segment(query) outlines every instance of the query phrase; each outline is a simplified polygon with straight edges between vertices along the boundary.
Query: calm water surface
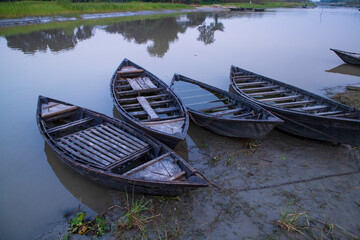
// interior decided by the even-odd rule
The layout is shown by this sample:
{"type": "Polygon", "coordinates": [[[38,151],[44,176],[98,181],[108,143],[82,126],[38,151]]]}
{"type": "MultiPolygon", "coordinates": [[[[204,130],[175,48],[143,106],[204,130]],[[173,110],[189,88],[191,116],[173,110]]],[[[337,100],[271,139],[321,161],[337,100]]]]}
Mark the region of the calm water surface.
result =
{"type": "MultiPolygon", "coordinates": [[[[125,57],[144,67],[169,84],[174,72],[229,90],[229,66],[234,65],[292,84],[324,96],[324,88],[340,86],[360,82],[358,67],[342,67],[343,63],[329,48],[360,52],[360,12],[356,9],[315,8],[311,9],[277,9],[262,13],[217,12],[191,13],[134,20],[111,19],[88,22],[55,24],[47,26],[29,26],[20,28],[0,29],[0,108],[2,112],[0,120],[1,131],[0,144],[0,239],[33,239],[63,217],[64,213],[80,206],[86,211],[95,214],[113,204],[111,192],[78,176],[63,166],[42,139],[36,126],[35,111],[37,98],[39,94],[62,100],[113,116],[113,107],[109,89],[110,78],[114,70],[125,57]]],[[[195,145],[189,136],[186,146],[190,147],[195,145]]]]}

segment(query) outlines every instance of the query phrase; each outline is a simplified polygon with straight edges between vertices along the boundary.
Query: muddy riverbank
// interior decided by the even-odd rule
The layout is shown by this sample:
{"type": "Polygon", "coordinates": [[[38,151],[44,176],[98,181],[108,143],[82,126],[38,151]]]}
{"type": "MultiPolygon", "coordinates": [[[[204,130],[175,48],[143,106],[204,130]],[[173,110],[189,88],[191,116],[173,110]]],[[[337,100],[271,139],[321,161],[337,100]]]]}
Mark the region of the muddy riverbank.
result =
{"type": "MultiPolygon", "coordinates": [[[[359,220],[360,206],[360,148],[334,144],[300,138],[275,130],[262,140],[253,141],[221,137],[191,123],[188,139],[177,147],[177,151],[185,158],[210,181],[218,186],[195,191],[175,199],[171,199],[137,195],[133,198],[138,200],[144,198],[151,201],[151,210],[154,215],[160,215],[146,225],[146,232],[142,234],[139,229],[121,231],[114,226],[112,232],[105,235],[105,239],[115,238],[118,233],[125,239],[142,239],[143,234],[150,239],[186,239],[305,239],[312,234],[318,239],[322,236],[338,239],[354,239],[351,235],[360,237],[360,224],[359,220]],[[297,222],[303,234],[295,231],[287,231],[279,226],[278,221],[287,209],[292,213],[307,213],[299,217],[297,222]],[[325,223],[336,224],[333,230],[327,228],[325,223]],[[256,188],[267,185],[267,189],[257,189],[246,191],[247,188],[256,188]],[[293,182],[303,180],[298,183],[293,182]]],[[[120,219],[126,206],[126,197],[125,193],[109,190],[104,190],[109,197],[108,203],[102,205],[102,209],[94,208],[98,211],[103,211],[116,204],[122,208],[109,211],[106,215],[114,224],[120,219]]],[[[61,222],[55,223],[50,230],[40,236],[39,239],[48,239],[54,236],[63,236],[69,226],[68,219],[64,218],[61,222]]],[[[74,239],[83,238],[78,235],[73,235],[74,239]]],[[[76,196],[85,203],[87,199],[76,196]]],[[[60,161],[57,159],[47,159],[51,161],[60,161]]]]}

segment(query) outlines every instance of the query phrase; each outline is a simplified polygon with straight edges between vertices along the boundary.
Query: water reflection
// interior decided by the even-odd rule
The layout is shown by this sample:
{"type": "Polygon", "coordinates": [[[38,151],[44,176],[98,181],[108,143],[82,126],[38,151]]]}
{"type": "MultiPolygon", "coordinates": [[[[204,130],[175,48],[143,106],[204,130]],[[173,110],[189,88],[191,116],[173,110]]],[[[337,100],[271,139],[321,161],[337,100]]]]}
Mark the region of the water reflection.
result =
{"type": "Polygon", "coordinates": [[[69,31],[62,29],[56,29],[39,31],[33,32],[26,34],[21,34],[9,36],[5,37],[7,41],[7,46],[10,48],[19,50],[26,54],[32,54],[38,51],[42,52],[46,52],[48,48],[53,52],[58,52],[64,50],[69,50],[74,48],[78,42],[83,40],[90,39],[94,34],[94,30],[95,26],[81,26],[73,28],[69,31]]]}
{"type": "Polygon", "coordinates": [[[87,179],[74,171],[65,165],[57,156],[54,150],[45,142],[44,146],[44,150],[49,164],[56,175],[65,188],[76,198],[81,202],[96,212],[99,213],[104,211],[114,204],[113,198],[111,194],[112,190],[101,186],[87,179]]]}
{"type": "Polygon", "coordinates": [[[348,64],[343,64],[329,70],[326,70],[326,72],[337,73],[348,75],[350,75],[360,77],[360,67],[348,64]]]}
{"type": "Polygon", "coordinates": [[[198,31],[200,32],[200,35],[197,40],[204,42],[205,46],[206,45],[214,43],[215,39],[214,35],[215,33],[215,31],[224,31],[224,27],[223,23],[219,22],[218,19],[219,18],[218,14],[215,14],[214,17],[214,23],[209,23],[211,24],[207,25],[204,24],[198,27],[198,31]]]}
{"type": "Polygon", "coordinates": [[[114,19],[112,23],[86,25],[74,26],[70,24],[68,27],[51,29],[39,30],[24,34],[6,35],[7,44],[9,48],[19,50],[26,54],[33,54],[38,51],[46,52],[48,48],[52,52],[58,52],[64,50],[70,50],[75,48],[78,42],[89,39],[95,35],[95,29],[102,29],[108,33],[119,34],[129,41],[133,41],[138,44],[147,44],[150,40],[147,50],[150,56],[162,58],[168,52],[171,43],[177,40],[179,33],[184,33],[186,29],[196,27],[199,32],[199,36],[197,39],[206,45],[214,43],[215,39],[214,35],[216,31],[224,31],[224,25],[219,20],[221,15],[217,13],[208,13],[196,12],[182,15],[175,17],[171,16],[157,19],[145,19],[130,21],[126,21],[119,19],[114,19]],[[209,24],[205,23],[207,18],[213,18],[213,22],[209,24]]]}

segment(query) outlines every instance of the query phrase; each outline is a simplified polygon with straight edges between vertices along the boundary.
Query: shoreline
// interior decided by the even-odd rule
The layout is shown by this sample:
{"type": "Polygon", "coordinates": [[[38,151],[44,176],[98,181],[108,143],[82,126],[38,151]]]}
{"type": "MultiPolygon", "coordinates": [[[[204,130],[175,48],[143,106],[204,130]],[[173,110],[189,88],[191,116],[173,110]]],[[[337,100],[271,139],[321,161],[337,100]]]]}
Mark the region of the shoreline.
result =
{"type": "Polygon", "coordinates": [[[163,10],[155,11],[151,10],[139,11],[131,12],[133,11],[119,12],[93,13],[94,14],[81,14],[77,17],[71,16],[67,17],[63,16],[54,16],[32,17],[28,17],[12,19],[0,19],[0,28],[29,25],[38,24],[42,24],[58,22],[62,22],[84,20],[100,19],[109,18],[115,18],[133,16],[141,16],[161,14],[182,13],[202,11],[222,11],[227,10],[227,8],[201,7],[197,7],[193,9],[169,10],[163,10]]]}

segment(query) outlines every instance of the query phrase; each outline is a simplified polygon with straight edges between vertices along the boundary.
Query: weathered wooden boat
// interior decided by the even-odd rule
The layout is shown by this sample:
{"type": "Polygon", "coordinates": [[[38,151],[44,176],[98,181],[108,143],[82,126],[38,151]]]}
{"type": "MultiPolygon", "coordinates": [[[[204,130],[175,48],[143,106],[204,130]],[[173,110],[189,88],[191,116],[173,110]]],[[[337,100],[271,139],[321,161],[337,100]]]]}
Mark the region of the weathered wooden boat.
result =
{"type": "Polygon", "coordinates": [[[264,109],[254,104],[247,99],[209,85],[175,73],[170,86],[183,101],[188,110],[190,116],[194,123],[207,129],[217,134],[231,137],[248,138],[262,138],[278,124],[284,122],[264,109]]]}
{"type": "Polygon", "coordinates": [[[37,124],[42,135],[46,141],[64,163],[80,174],[100,184],[114,189],[146,194],[174,196],[193,189],[207,186],[206,181],[186,162],[164,144],[142,131],[122,121],[98,113],[47,97],[39,96],[37,110],[37,124]]]}
{"type": "Polygon", "coordinates": [[[189,123],[189,118],[186,109],[179,98],[173,92],[165,83],[148,71],[125,58],[116,70],[111,80],[111,93],[115,106],[124,119],[126,121],[145,131],[166,144],[173,149],[178,142],[185,139],[189,123]]]}
{"type": "Polygon", "coordinates": [[[231,66],[230,81],[233,89],[239,94],[247,97],[251,100],[270,111],[286,122],[276,127],[290,133],[300,136],[326,141],[356,145],[360,145],[360,111],[356,109],[339,103],[285,83],[242,69],[238,67],[231,66]]]}
{"type": "Polygon", "coordinates": [[[342,50],[332,49],[330,47],[330,51],[331,50],[337,54],[344,62],[349,64],[360,65],[360,53],[355,53],[343,51],[342,50]]]}

